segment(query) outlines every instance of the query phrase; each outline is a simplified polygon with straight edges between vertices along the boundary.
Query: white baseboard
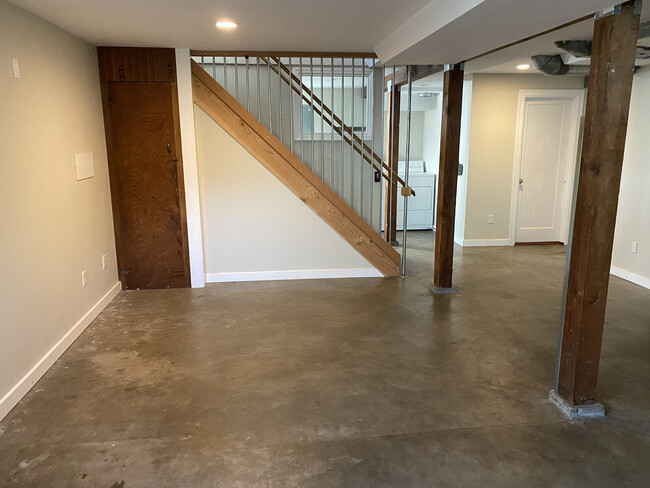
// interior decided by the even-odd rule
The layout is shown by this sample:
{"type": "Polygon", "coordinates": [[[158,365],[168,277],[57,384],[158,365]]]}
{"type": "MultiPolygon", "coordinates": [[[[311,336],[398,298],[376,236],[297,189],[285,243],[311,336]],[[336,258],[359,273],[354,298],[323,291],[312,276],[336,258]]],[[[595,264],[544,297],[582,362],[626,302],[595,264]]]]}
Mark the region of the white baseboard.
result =
{"type": "Polygon", "coordinates": [[[650,290],[650,278],[648,278],[614,266],[611,266],[610,273],[615,276],[631,282],[635,284],[643,287],[650,290]]]}
{"type": "Polygon", "coordinates": [[[121,290],[121,283],[117,282],[52,348],[51,348],[25,376],[6,394],[0,400],[0,420],[4,418],[14,407],[29,391],[35,384],[99,314],[121,290]]]}
{"type": "Polygon", "coordinates": [[[512,244],[509,239],[471,239],[469,240],[463,240],[462,245],[464,247],[481,247],[504,246],[511,246],[512,244]]]}
{"type": "Polygon", "coordinates": [[[355,268],[351,269],[333,269],[311,270],[290,270],[234,273],[205,273],[206,283],[238,282],[257,281],[292,280],[309,279],[338,278],[355,278],[384,277],[379,271],[373,268],[355,268]]]}

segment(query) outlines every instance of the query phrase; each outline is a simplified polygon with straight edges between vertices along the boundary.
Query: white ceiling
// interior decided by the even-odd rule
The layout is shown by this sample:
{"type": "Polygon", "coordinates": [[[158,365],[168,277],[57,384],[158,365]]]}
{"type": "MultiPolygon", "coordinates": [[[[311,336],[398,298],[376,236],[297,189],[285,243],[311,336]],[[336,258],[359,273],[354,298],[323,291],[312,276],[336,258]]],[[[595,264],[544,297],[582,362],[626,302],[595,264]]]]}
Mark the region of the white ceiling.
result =
{"type": "MultiPolygon", "coordinates": [[[[459,62],[503,45],[563,24],[613,4],[617,0],[373,0],[10,0],[95,45],[181,47],[210,50],[323,51],[341,52],[376,51],[384,61],[418,64],[442,64],[459,62]],[[223,32],[214,27],[215,20],[225,18],[239,22],[238,30],[223,32]]],[[[554,45],[556,40],[591,39],[594,21],[588,20],[466,63],[467,73],[516,73],[516,64],[531,63],[531,55],[561,53],[554,45]]],[[[642,18],[650,19],[650,9],[646,4],[642,18]]],[[[438,84],[437,78],[422,81],[438,84]]],[[[531,65],[530,73],[536,72],[531,65]]]]}
{"type": "Polygon", "coordinates": [[[426,4],[428,0],[316,0],[10,0],[15,4],[21,6],[87,41],[97,45],[123,46],[180,47],[209,50],[321,51],[348,52],[370,52],[384,37],[426,4]],[[237,21],[240,27],[232,31],[218,31],[214,23],[221,18],[237,21]]]}

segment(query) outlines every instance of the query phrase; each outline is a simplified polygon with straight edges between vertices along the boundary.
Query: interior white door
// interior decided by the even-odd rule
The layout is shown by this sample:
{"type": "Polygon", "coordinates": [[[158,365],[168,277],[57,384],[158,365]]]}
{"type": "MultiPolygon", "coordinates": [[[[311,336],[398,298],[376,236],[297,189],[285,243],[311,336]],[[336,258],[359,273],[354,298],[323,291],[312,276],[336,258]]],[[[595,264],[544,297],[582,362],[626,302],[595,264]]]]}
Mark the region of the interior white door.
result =
{"type": "Polygon", "coordinates": [[[549,96],[524,97],[521,101],[524,105],[519,128],[519,173],[517,182],[518,198],[515,242],[565,242],[569,215],[570,195],[577,139],[576,125],[579,117],[579,104],[583,95],[576,98],[558,97],[549,96]]]}

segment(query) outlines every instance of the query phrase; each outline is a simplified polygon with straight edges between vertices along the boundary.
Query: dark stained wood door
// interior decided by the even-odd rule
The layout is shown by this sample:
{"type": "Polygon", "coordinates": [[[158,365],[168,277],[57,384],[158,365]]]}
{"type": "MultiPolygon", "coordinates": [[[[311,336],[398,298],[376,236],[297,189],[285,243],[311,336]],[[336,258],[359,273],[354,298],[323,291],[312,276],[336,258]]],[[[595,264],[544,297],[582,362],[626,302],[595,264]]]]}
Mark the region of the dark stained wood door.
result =
{"type": "Polygon", "coordinates": [[[106,85],[110,126],[110,151],[109,164],[114,208],[119,271],[125,289],[185,287],[189,285],[189,277],[185,271],[183,232],[179,194],[179,183],[172,100],[172,82],[108,82],[106,85]]]}

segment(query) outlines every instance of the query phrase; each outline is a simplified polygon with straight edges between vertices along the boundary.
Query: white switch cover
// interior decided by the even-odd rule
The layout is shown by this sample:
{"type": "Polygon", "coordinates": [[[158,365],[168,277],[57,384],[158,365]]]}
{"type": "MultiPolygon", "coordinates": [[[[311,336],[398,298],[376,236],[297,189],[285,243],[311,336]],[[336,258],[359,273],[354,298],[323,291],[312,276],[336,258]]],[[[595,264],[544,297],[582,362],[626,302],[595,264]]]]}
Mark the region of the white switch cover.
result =
{"type": "Polygon", "coordinates": [[[634,241],[632,241],[631,251],[633,254],[637,254],[638,250],[638,242],[634,241]]]}
{"type": "Polygon", "coordinates": [[[19,63],[17,58],[11,58],[12,74],[15,79],[19,79],[21,76],[20,77],[20,72],[19,63]]]}
{"type": "Polygon", "coordinates": [[[101,259],[102,269],[103,270],[107,269],[106,268],[106,255],[102,255],[101,259]]]}
{"type": "Polygon", "coordinates": [[[78,153],[80,154],[74,154],[75,169],[77,182],[78,181],[94,177],[93,153],[78,153]]]}
{"type": "Polygon", "coordinates": [[[494,224],[494,214],[489,214],[488,217],[488,224],[494,224]]]}
{"type": "Polygon", "coordinates": [[[87,283],[87,275],[86,270],[83,270],[81,274],[82,282],[82,287],[86,287],[87,283]]]}

